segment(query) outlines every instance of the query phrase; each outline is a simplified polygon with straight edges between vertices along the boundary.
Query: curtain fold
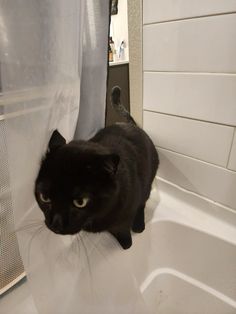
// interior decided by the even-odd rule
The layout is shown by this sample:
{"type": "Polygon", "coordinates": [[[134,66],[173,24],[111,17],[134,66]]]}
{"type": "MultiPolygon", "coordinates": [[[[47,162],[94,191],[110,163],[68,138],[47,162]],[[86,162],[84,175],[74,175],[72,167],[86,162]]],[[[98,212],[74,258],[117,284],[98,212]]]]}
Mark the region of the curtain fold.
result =
{"type": "MultiPolygon", "coordinates": [[[[0,133],[1,173],[0,181],[1,203],[0,211],[1,223],[1,235],[5,232],[7,240],[17,231],[20,252],[36,308],[39,314],[57,314],[92,313],[97,314],[148,313],[132,269],[132,259],[129,253],[123,251],[112,237],[108,233],[92,234],[83,232],[77,236],[65,236],[55,235],[44,226],[42,214],[35,201],[33,192],[35,179],[52,131],[57,128],[66,139],[79,138],[87,139],[104,125],[107,69],[107,38],[109,23],[109,0],[79,0],[30,0],[9,0],[0,2],[0,62],[1,68],[0,133]],[[2,222],[5,216],[11,223],[2,222]]],[[[14,238],[15,255],[1,256],[1,263],[5,257],[6,264],[13,260],[13,269],[20,262],[16,239],[14,238]]]]}
{"type": "Polygon", "coordinates": [[[107,0],[98,1],[94,0],[85,1],[84,14],[83,41],[83,60],[81,68],[82,70],[81,93],[80,101],[81,105],[75,135],[75,139],[84,139],[86,140],[93,136],[100,128],[104,127],[105,123],[106,86],[107,74],[107,58],[108,40],[109,18],[109,1],[107,0]]]}

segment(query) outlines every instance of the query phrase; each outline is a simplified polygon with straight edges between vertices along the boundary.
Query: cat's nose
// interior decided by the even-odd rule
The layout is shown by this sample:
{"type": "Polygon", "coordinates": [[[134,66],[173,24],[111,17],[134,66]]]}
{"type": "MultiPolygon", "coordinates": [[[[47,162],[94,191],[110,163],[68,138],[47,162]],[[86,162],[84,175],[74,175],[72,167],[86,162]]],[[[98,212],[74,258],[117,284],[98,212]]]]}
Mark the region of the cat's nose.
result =
{"type": "Polygon", "coordinates": [[[63,222],[62,218],[59,214],[55,214],[53,217],[51,224],[51,228],[52,227],[54,232],[56,232],[60,233],[62,231],[63,227],[63,222]]]}

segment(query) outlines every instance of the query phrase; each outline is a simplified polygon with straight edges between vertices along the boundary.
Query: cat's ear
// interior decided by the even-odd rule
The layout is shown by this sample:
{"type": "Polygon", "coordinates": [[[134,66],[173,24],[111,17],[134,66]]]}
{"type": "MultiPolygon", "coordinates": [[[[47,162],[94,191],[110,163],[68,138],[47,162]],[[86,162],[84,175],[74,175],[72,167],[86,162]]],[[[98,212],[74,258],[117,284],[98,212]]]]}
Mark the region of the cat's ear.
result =
{"type": "Polygon", "coordinates": [[[51,137],[48,145],[48,149],[47,152],[50,153],[54,151],[60,147],[66,144],[66,140],[65,139],[58,131],[59,130],[54,130],[54,131],[51,137]]]}
{"type": "Polygon", "coordinates": [[[119,155],[115,154],[110,154],[102,156],[102,160],[103,160],[102,164],[103,170],[104,170],[108,173],[112,175],[114,175],[116,174],[120,159],[119,155]]]}

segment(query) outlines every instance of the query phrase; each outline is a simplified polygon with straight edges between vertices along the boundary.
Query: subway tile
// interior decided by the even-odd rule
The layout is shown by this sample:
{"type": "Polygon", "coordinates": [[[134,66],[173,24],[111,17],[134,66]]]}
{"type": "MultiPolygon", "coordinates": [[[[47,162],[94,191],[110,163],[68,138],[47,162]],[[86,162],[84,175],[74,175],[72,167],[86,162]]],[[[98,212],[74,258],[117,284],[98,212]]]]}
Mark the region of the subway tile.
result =
{"type": "Polygon", "coordinates": [[[236,171],[236,131],[235,129],[234,138],[233,140],[231,152],[229,160],[228,168],[232,170],[236,171]]]}
{"type": "Polygon", "coordinates": [[[201,16],[213,14],[219,14],[231,12],[236,10],[236,0],[229,0],[225,1],[219,0],[206,0],[202,1],[196,0],[144,0],[143,3],[143,20],[145,24],[178,19],[188,18],[201,16]]]}
{"type": "Polygon", "coordinates": [[[226,167],[228,159],[234,128],[232,127],[225,126],[178,117],[155,113],[147,111],[144,111],[143,118],[143,124],[144,128],[154,141],[155,145],[205,161],[226,167]]]}
{"type": "Polygon", "coordinates": [[[182,73],[144,72],[144,94],[143,99],[144,109],[170,114],[208,121],[231,125],[236,125],[236,107],[235,103],[236,95],[236,74],[218,74],[182,73]]]}
{"type": "Polygon", "coordinates": [[[236,14],[224,15],[208,17],[197,19],[186,20],[152,25],[147,25],[143,27],[143,67],[145,71],[169,71],[200,72],[215,72],[236,73],[236,14]]]}
{"type": "Polygon", "coordinates": [[[212,200],[235,209],[236,209],[236,195],[235,191],[236,181],[236,172],[235,172],[216,166],[179,154],[160,148],[158,148],[160,159],[160,167],[158,171],[158,175],[186,189],[206,197],[212,200]]]}

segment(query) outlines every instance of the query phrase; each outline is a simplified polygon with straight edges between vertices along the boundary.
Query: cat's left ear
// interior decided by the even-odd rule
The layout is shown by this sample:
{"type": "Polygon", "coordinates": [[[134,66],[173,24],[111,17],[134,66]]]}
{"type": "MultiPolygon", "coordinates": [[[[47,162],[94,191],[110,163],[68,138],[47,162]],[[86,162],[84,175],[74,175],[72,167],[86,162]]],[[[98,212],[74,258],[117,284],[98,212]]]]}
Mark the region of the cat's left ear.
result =
{"type": "Polygon", "coordinates": [[[48,145],[48,149],[47,152],[50,153],[54,151],[60,147],[66,144],[66,140],[65,139],[58,131],[59,130],[54,130],[54,131],[51,137],[48,145]]]}
{"type": "Polygon", "coordinates": [[[104,156],[103,157],[103,169],[108,173],[112,175],[115,175],[117,171],[118,165],[120,160],[120,156],[116,154],[109,154],[104,156]]]}

